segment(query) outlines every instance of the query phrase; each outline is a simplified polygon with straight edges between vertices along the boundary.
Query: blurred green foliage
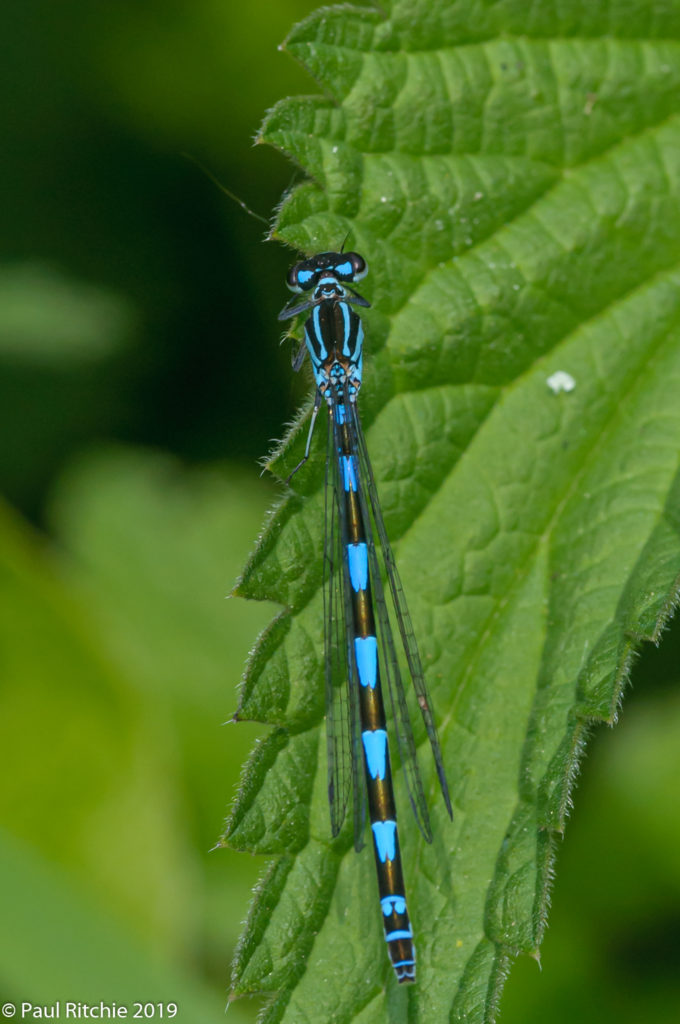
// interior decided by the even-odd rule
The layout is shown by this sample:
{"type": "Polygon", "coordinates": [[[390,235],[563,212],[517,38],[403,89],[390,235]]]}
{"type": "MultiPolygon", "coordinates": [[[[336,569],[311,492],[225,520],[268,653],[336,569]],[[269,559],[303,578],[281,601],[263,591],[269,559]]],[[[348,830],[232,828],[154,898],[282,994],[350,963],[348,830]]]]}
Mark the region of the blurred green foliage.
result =
{"type": "MultiPolygon", "coordinates": [[[[1,670],[0,993],[4,999],[175,1000],[187,1023],[221,1019],[228,986],[228,963],[261,862],[221,850],[210,853],[255,729],[221,725],[235,709],[235,689],[248,649],[274,609],[225,600],[275,493],[254,466],[305,390],[291,382],[287,351],[275,345],[286,253],[261,243],[262,232],[180,154],[190,152],[265,215],[294,176],[278,154],[248,145],[267,107],[288,93],[316,91],[306,76],[276,48],[293,23],[316,6],[309,0],[103,2],[8,0],[4,5],[0,86],[4,98],[0,293],[0,477],[7,502],[0,519],[1,670]]],[[[516,965],[503,1000],[503,1021],[675,1021],[680,1011],[676,964],[680,949],[680,839],[676,813],[680,716],[677,695],[680,634],[676,627],[659,652],[645,653],[635,671],[636,688],[617,731],[600,735],[586,766],[559,870],[541,975],[530,960],[516,965]]],[[[229,1020],[252,1020],[254,1006],[234,1004],[229,1020]]]]}

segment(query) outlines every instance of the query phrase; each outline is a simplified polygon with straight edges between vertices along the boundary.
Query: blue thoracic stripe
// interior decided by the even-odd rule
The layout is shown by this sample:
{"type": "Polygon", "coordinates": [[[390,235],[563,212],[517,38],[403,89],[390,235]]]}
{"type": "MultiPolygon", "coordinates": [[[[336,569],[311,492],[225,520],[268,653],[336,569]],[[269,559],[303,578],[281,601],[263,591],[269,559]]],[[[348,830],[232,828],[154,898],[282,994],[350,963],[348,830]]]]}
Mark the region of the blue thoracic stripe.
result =
{"type": "Polygon", "coordinates": [[[323,342],[324,341],[320,323],[321,306],[316,306],[313,311],[312,317],[315,339],[319,347],[321,359],[324,359],[327,354],[323,342]]]}
{"type": "Polygon", "coordinates": [[[365,543],[347,544],[347,550],[350,578],[351,586],[355,592],[366,590],[368,582],[368,567],[367,546],[365,543]]]}
{"type": "Polygon", "coordinates": [[[339,304],[342,312],[344,325],[344,338],[342,352],[344,356],[349,358],[351,355],[350,340],[351,334],[350,311],[349,305],[343,302],[339,304]]]}
{"type": "Polygon", "coordinates": [[[371,823],[371,828],[374,834],[374,838],[377,855],[383,864],[387,860],[394,861],[396,854],[396,832],[397,828],[396,821],[390,820],[380,821],[371,823]]]}
{"type": "Polygon", "coordinates": [[[360,684],[374,689],[377,681],[377,639],[372,635],[371,637],[355,637],[354,644],[357,669],[360,684]]]}
{"type": "Polygon", "coordinates": [[[356,328],[355,351],[359,353],[356,362],[356,369],[355,371],[360,381],[362,376],[363,362],[363,346],[364,334],[362,322],[359,320],[356,328]]]}
{"type": "Polygon", "coordinates": [[[343,486],[345,491],[357,491],[356,468],[355,462],[356,458],[352,455],[348,456],[342,455],[341,462],[343,481],[343,486]]]}
{"type": "Polygon", "coordinates": [[[367,730],[362,733],[362,740],[365,752],[368,769],[372,778],[384,780],[386,776],[387,756],[387,734],[385,730],[380,729],[376,730],[367,730]]]}
{"type": "Polygon", "coordinates": [[[388,942],[399,939],[408,938],[413,938],[413,933],[410,927],[409,929],[405,930],[396,930],[385,934],[385,940],[388,942]]]}

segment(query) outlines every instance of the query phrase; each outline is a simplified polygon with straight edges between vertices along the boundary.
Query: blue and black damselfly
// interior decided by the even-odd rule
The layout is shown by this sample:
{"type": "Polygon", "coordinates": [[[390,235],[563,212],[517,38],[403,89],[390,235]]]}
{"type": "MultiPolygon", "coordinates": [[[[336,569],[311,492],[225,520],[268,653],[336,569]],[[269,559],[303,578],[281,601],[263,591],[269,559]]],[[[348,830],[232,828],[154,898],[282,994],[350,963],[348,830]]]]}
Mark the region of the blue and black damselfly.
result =
{"type": "Polygon", "coordinates": [[[307,351],[311,360],[317,389],[304,457],[293,473],[308,459],[316,416],[325,400],[329,413],[328,448],[326,466],[326,549],[324,561],[324,594],[328,780],[332,833],[336,837],[342,826],[352,790],[355,849],[362,848],[367,805],[372,832],[380,901],[389,954],[399,982],[415,981],[415,947],[407,906],[401,861],[382,685],[386,681],[395,737],[414,815],[424,838],[431,843],[432,834],[378,558],[379,545],[408,667],[430,743],[447,812],[453,814],[437,736],[412,623],[385,527],[357,407],[362,378],[363,325],[353,306],[370,306],[351,286],[367,274],[367,263],[358,253],[325,252],[299,262],[288,272],[287,286],[297,294],[279,315],[281,321],[310,310],[304,329],[304,341],[292,364],[298,371],[307,351]]]}

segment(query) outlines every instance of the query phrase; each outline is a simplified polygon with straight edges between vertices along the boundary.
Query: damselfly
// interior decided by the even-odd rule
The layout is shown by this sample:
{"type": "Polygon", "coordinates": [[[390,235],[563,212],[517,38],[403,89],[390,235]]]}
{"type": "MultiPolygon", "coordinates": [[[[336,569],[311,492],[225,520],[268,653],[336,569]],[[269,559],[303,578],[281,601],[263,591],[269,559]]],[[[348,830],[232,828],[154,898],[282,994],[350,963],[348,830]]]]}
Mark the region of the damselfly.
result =
{"type": "Polygon", "coordinates": [[[432,751],[448,815],[453,815],[440,749],[412,624],[384,523],[356,403],[362,380],[363,325],[353,306],[369,307],[369,302],[349,287],[367,274],[367,262],[357,253],[325,252],[297,263],[288,273],[287,284],[297,294],[279,315],[281,321],[311,310],[304,328],[304,341],[292,364],[298,371],[308,351],[316,383],[316,395],[304,456],[294,472],[308,459],[316,416],[325,400],[330,414],[326,468],[326,549],[324,561],[324,595],[328,781],[332,833],[336,837],[344,821],[350,789],[353,797],[354,837],[356,850],[362,848],[367,804],[372,833],[382,916],[390,957],[399,982],[415,981],[415,949],[405,894],[390,763],[382,682],[386,680],[395,737],[414,815],[424,838],[431,843],[432,834],[381,574],[375,538],[377,534],[401,640],[432,751]]]}

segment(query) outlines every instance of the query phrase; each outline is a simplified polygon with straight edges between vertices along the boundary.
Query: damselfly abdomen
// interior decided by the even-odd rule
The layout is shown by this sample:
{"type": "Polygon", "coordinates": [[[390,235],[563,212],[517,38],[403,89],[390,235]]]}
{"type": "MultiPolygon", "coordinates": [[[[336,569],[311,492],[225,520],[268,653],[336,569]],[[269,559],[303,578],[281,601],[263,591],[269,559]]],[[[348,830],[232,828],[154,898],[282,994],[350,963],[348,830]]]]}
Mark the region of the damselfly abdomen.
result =
{"type": "Polygon", "coordinates": [[[305,454],[295,471],[308,459],[315,420],[324,400],[329,410],[328,456],[326,466],[326,545],[324,568],[325,654],[329,798],[333,836],[338,834],[344,821],[350,790],[353,796],[354,837],[356,849],[362,848],[367,802],[377,870],[380,902],[390,957],[400,983],[415,981],[415,949],[406,900],[393,791],[383,685],[386,681],[393,728],[412,808],[420,830],[429,843],[432,838],[429,816],[417,763],[416,750],[380,570],[378,549],[382,549],[382,558],[407,663],[429,739],[446,808],[452,814],[450,798],[417,645],[398,572],[386,532],[357,407],[357,397],[362,383],[363,323],[353,306],[370,306],[351,286],[367,274],[367,263],[359,254],[327,252],[301,261],[288,271],[287,284],[297,294],[278,316],[282,320],[310,311],[304,328],[305,340],[293,363],[299,370],[306,350],[310,355],[317,389],[305,454]]]}

